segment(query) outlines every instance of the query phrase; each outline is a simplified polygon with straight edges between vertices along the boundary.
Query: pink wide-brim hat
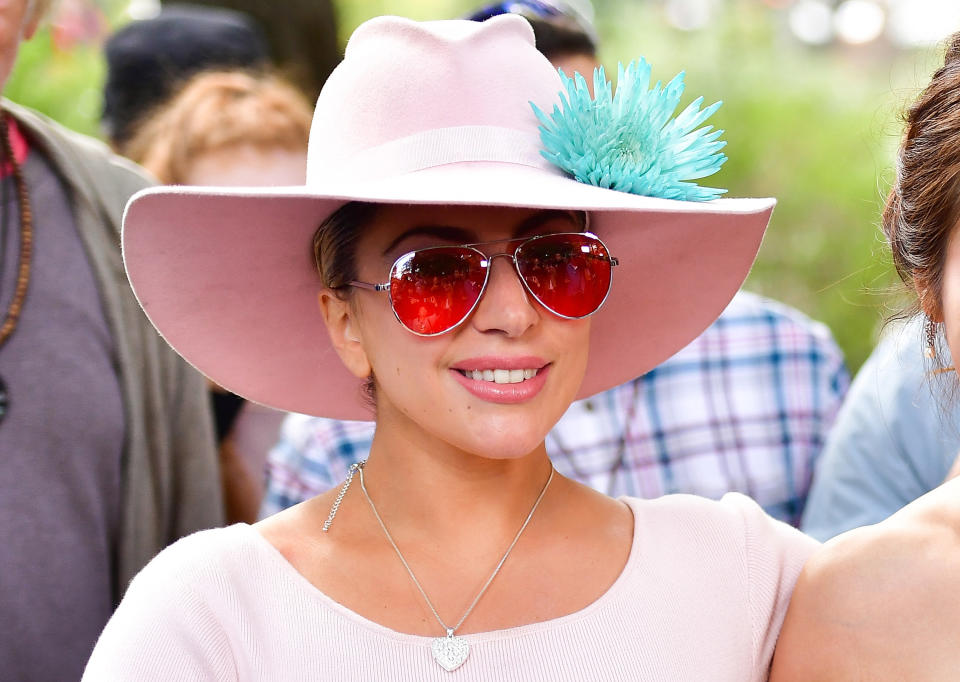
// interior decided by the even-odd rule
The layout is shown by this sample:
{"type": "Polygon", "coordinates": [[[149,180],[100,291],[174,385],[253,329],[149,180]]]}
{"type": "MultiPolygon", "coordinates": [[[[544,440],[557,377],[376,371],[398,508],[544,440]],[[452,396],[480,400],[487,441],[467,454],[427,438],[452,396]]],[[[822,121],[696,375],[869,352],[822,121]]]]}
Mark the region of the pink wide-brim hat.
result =
{"type": "Polygon", "coordinates": [[[769,199],[732,199],[692,202],[652,198],[581,184],[543,159],[537,121],[529,102],[550,112],[562,87],[558,73],[535,48],[532,30],[523,18],[506,14],[481,23],[465,21],[418,22],[385,16],[360,25],[349,41],[343,62],[332,73],[319,97],[310,136],[306,185],[280,188],[155,187],[136,194],[127,207],[122,235],[124,260],[133,289],[150,320],[178,353],[218,384],[250,400],[284,410],[342,419],[372,419],[358,379],[346,370],[330,342],[317,302],[321,284],[311,250],[314,231],[331,213],[349,201],[408,204],[480,205],[583,210],[591,214],[591,228],[621,262],[614,270],[612,290],[603,308],[592,317],[590,357],[579,397],[592,395],[647,372],[690,342],[720,315],[748,274],[776,201],[769,199]]]}

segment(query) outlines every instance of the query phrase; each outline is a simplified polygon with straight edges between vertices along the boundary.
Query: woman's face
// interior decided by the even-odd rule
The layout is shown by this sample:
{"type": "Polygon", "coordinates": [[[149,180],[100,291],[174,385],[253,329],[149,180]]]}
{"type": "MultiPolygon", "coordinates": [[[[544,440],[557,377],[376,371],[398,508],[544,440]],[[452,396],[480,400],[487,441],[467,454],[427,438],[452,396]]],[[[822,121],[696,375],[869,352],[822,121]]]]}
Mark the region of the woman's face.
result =
{"type": "MultiPolygon", "coordinates": [[[[378,427],[392,425],[411,437],[438,439],[464,452],[491,458],[521,457],[535,449],[574,399],[583,378],[588,356],[590,319],[564,320],[545,309],[528,294],[509,258],[493,258],[486,290],[470,316],[457,328],[434,337],[420,337],[405,329],[394,317],[387,294],[357,289],[352,293],[350,334],[354,334],[376,379],[378,427]],[[473,376],[474,371],[492,370],[495,378],[505,379],[504,370],[536,370],[536,376],[518,383],[500,383],[473,376]]],[[[493,207],[443,207],[383,206],[378,211],[358,244],[357,272],[363,282],[386,282],[391,265],[400,256],[416,249],[528,237],[540,234],[583,231],[583,225],[574,213],[493,207]]],[[[489,255],[516,247],[499,244],[481,248],[489,255]]]]}

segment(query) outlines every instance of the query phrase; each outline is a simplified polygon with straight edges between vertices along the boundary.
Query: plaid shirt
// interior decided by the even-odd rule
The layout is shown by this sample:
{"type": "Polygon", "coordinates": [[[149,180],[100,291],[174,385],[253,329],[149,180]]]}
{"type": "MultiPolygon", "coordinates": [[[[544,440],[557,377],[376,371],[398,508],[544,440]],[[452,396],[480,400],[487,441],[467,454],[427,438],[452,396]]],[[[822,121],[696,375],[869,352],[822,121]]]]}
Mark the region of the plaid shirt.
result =
{"type": "MultiPolygon", "coordinates": [[[[613,496],[626,495],[648,498],[679,492],[718,498],[731,490],[750,495],[770,514],[795,526],[800,520],[816,461],[850,381],[841,352],[827,328],[787,306],[741,291],[715,323],[683,350],[647,374],[588,399],[574,402],[546,438],[546,447],[557,471],[613,496]]],[[[373,422],[347,422],[291,414],[284,423],[280,440],[268,457],[266,495],[261,513],[264,517],[333,487],[343,480],[350,465],[367,457],[374,431],[373,422]]]]}

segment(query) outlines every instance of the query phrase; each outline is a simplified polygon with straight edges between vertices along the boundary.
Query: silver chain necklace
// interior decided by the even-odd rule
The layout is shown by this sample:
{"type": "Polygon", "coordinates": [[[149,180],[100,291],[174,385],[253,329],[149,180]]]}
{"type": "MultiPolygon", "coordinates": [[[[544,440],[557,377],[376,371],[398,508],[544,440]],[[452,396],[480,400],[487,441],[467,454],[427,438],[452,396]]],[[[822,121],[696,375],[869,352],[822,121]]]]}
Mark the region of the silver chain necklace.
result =
{"type": "Polygon", "coordinates": [[[447,634],[434,639],[431,647],[433,656],[437,663],[447,671],[452,671],[460,667],[469,656],[469,645],[463,638],[455,635],[455,631],[460,627],[473,610],[500,570],[533,516],[553,479],[555,469],[551,466],[551,471],[549,476],[521,527],[491,574],[470,605],[455,625],[451,628],[443,621],[386,527],[366,489],[363,471],[365,460],[352,466],[347,479],[332,509],[324,530],[328,530],[338,507],[352,479],[355,472],[359,472],[361,488],[383,532],[436,619],[447,634]]]}

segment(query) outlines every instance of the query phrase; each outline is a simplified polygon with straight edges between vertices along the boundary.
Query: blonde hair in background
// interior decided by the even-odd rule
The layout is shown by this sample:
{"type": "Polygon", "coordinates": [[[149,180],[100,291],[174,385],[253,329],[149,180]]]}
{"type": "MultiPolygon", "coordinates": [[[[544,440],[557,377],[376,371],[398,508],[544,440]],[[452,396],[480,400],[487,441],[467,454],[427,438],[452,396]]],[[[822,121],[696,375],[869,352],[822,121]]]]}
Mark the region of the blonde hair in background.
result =
{"type": "Polygon", "coordinates": [[[146,168],[163,184],[183,184],[193,162],[204,154],[240,145],[250,145],[260,148],[307,149],[313,109],[300,91],[275,76],[254,74],[240,71],[213,71],[199,74],[190,79],[169,101],[152,110],[136,128],[130,140],[117,151],[146,168]]]}

